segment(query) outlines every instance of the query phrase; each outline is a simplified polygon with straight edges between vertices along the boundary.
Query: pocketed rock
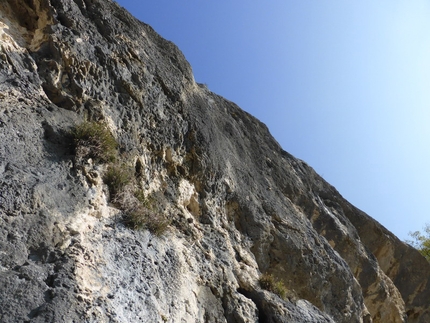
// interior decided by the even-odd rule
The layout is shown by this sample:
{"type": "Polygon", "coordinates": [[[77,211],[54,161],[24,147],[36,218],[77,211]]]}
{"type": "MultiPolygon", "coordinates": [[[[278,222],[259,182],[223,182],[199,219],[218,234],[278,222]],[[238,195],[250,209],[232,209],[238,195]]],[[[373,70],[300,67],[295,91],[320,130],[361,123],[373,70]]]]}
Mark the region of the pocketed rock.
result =
{"type": "Polygon", "coordinates": [[[161,38],[151,27],[137,20],[111,0],[14,0],[0,2],[0,286],[0,322],[6,322],[339,322],[430,322],[430,266],[418,252],[398,239],[376,221],[350,204],[309,166],[284,151],[270,134],[266,126],[231,102],[209,91],[205,86],[195,83],[191,67],[175,44],[161,38]],[[85,120],[102,122],[117,139],[120,162],[132,170],[134,183],[147,200],[144,207],[170,222],[166,231],[158,237],[147,230],[133,230],[126,225],[123,208],[109,200],[109,189],[102,181],[107,165],[84,159],[77,164],[72,147],[71,129],[85,120]],[[262,274],[270,274],[285,286],[284,296],[261,288],[259,281],[262,274]]]}

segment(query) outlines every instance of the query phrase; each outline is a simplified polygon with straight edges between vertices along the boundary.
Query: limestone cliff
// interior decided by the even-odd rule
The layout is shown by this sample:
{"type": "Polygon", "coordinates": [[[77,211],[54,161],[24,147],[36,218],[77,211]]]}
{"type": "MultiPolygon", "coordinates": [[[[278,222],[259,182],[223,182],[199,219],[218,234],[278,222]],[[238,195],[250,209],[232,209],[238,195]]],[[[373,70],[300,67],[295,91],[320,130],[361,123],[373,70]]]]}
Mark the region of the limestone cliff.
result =
{"type": "Polygon", "coordinates": [[[272,137],[264,125],[232,103],[195,82],[191,68],[177,47],[164,39],[110,0],[0,0],[0,322],[391,322],[430,322],[430,266],[418,252],[403,243],[378,223],[349,203],[306,164],[285,152],[272,137]],[[86,120],[104,124],[115,138],[122,167],[132,168],[134,184],[170,224],[160,237],[147,230],[135,230],[126,224],[127,211],[116,204],[104,179],[110,165],[94,158],[78,158],[71,137],[74,128],[86,120]],[[283,288],[282,293],[262,282],[261,277],[271,277],[283,288]]]}

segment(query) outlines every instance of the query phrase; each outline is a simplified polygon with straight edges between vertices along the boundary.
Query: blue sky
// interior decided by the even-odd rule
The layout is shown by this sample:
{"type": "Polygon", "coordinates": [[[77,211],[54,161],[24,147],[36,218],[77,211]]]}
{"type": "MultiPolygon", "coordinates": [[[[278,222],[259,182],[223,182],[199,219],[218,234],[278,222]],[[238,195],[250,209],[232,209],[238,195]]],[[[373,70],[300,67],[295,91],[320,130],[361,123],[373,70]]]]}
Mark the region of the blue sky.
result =
{"type": "Polygon", "coordinates": [[[353,204],[373,217],[402,239],[407,239],[409,231],[420,230],[430,219],[428,203],[430,192],[430,2],[422,0],[407,1],[389,0],[340,1],[292,0],[251,1],[175,0],[140,1],[118,0],[119,4],[126,8],[137,18],[150,25],[162,36],[178,45],[191,65],[197,82],[206,83],[211,90],[234,102],[266,124],[273,135],[285,150],[308,163],[353,204]]]}

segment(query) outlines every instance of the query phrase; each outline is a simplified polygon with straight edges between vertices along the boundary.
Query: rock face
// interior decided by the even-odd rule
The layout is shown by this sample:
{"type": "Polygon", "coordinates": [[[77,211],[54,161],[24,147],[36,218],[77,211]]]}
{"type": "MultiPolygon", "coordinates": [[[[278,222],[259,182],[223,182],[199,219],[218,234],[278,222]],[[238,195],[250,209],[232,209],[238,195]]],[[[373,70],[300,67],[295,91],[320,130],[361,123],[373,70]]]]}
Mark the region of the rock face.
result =
{"type": "Polygon", "coordinates": [[[160,37],[149,27],[109,0],[1,0],[0,8],[0,285],[0,322],[387,322],[430,322],[430,266],[418,252],[403,243],[373,219],[350,204],[306,164],[283,151],[264,125],[231,102],[209,91],[205,86],[195,83],[191,68],[176,46],[160,37]],[[156,211],[171,221],[167,231],[159,237],[147,230],[135,230],[126,225],[123,210],[115,204],[103,179],[109,165],[89,159],[78,162],[71,145],[71,129],[85,120],[103,122],[116,139],[123,167],[133,168],[135,185],[156,204],[156,211]],[[284,296],[261,286],[261,275],[270,275],[284,287],[284,296]]]}

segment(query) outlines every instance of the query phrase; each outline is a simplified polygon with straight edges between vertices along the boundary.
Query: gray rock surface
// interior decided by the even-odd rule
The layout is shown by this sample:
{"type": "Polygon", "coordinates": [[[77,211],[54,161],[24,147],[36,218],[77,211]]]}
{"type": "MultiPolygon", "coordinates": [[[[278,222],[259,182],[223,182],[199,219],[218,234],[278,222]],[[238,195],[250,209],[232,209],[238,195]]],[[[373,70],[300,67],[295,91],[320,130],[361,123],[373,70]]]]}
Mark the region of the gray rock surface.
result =
{"type": "Polygon", "coordinates": [[[155,33],[151,27],[133,18],[128,12],[109,0],[0,0],[0,322],[371,322],[430,322],[430,266],[418,252],[400,241],[377,222],[350,204],[307,165],[284,151],[272,137],[266,126],[231,102],[209,91],[205,86],[195,83],[191,68],[178,48],[155,33]],[[84,120],[104,121],[118,142],[122,160],[136,171],[136,178],[147,196],[153,196],[160,212],[172,222],[164,235],[157,236],[146,230],[133,230],[124,225],[123,212],[110,202],[108,189],[102,179],[108,165],[90,160],[78,166],[71,145],[70,129],[84,120]],[[259,286],[261,274],[271,274],[284,284],[287,291],[285,299],[259,286]]]}

